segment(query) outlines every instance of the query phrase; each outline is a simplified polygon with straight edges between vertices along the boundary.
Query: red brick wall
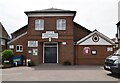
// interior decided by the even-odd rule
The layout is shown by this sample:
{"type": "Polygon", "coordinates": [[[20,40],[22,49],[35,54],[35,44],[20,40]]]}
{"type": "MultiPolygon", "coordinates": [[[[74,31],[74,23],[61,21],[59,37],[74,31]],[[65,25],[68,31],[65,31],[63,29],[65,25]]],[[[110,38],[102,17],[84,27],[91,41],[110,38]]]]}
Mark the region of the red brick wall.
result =
{"type": "Polygon", "coordinates": [[[27,51],[28,53],[27,48],[27,39],[26,41],[27,35],[26,35],[24,36],[23,36],[20,38],[9,44],[10,45],[14,45],[14,49],[12,49],[14,53],[14,55],[25,55],[23,56],[27,57],[27,51]],[[16,45],[23,45],[23,52],[16,52],[16,45]]]}
{"type": "MultiPolygon", "coordinates": [[[[42,39],[42,33],[45,33],[47,31],[55,31],[53,32],[58,33],[58,39],[52,39],[52,42],[58,42],[58,63],[62,64],[63,62],[67,60],[71,62],[73,64],[74,53],[74,49],[73,42],[74,44],[73,29],[74,25],[73,24],[73,17],[65,16],[61,16],[57,17],[29,17],[28,22],[28,27],[27,32],[28,32],[27,36],[27,40],[34,40],[39,41],[39,45],[38,47],[39,51],[38,55],[39,54],[38,56],[33,56],[29,54],[26,55],[29,55],[32,60],[36,62],[36,64],[42,63],[43,61],[43,43],[45,42],[49,42],[48,39],[42,39]],[[57,19],[66,19],[66,30],[60,31],[61,30],[56,30],[56,23],[57,19]],[[44,30],[42,30],[36,31],[35,28],[35,20],[38,19],[44,19],[44,30]],[[62,45],[62,42],[66,42],[67,43],[66,45],[62,45]]],[[[30,47],[29,49],[31,49],[30,47]]]]}
{"type": "Polygon", "coordinates": [[[79,64],[85,64],[83,65],[87,64],[85,65],[94,64],[104,64],[104,61],[106,57],[114,53],[112,52],[107,52],[107,47],[113,47],[111,46],[96,46],[98,45],[94,46],[81,46],[77,45],[76,48],[76,63],[79,64]],[[93,54],[88,55],[84,55],[83,52],[84,47],[90,47],[91,50],[97,50],[97,55],[91,55],[93,54]]]}
{"type": "Polygon", "coordinates": [[[65,36],[67,35],[71,36],[69,35],[73,36],[73,26],[74,28],[72,17],[60,16],[62,17],[58,16],[60,17],[29,17],[28,20],[28,29],[27,30],[29,34],[27,35],[35,35],[33,36],[38,35],[36,36],[40,35],[41,36],[43,32],[48,31],[54,31],[59,33],[59,36],[63,36],[61,35],[65,36]],[[58,19],[65,19],[68,21],[66,21],[67,23],[66,27],[67,25],[66,30],[61,31],[59,30],[60,31],[56,30],[56,20],[58,19]],[[44,27],[45,27],[43,31],[42,30],[36,31],[35,28],[35,20],[38,19],[44,19],[44,27]]]}
{"type": "MultiPolygon", "coordinates": [[[[7,49],[7,42],[8,42],[10,38],[7,32],[1,23],[0,24],[0,36],[1,38],[0,39],[6,40],[5,41],[5,45],[1,45],[1,42],[0,45],[0,51],[2,51],[6,49],[7,49]]],[[[1,41],[2,40],[0,40],[0,41],[1,41]]]]}
{"type": "Polygon", "coordinates": [[[70,61],[73,65],[74,63],[74,51],[73,42],[72,44],[71,40],[69,40],[65,43],[68,43],[66,45],[62,45],[62,43],[59,43],[59,49],[58,47],[59,52],[58,57],[59,55],[59,60],[58,60],[60,64],[63,64],[65,60],[66,61],[70,61]]]}
{"type": "Polygon", "coordinates": [[[74,41],[76,42],[80,40],[82,38],[86,36],[92,32],[82,26],[77,24],[78,23],[74,23],[74,41]]]}

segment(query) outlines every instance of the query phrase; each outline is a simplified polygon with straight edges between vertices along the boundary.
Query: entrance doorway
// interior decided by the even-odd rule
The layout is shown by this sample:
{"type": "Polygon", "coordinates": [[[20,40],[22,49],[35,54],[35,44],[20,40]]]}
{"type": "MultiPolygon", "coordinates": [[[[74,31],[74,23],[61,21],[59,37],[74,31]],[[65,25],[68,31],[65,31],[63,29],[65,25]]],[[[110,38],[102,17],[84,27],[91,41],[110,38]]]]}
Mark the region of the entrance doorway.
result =
{"type": "Polygon", "coordinates": [[[57,57],[58,59],[57,54],[57,50],[58,46],[57,43],[44,43],[44,61],[43,59],[44,63],[57,63],[58,61],[58,60],[57,57]]]}

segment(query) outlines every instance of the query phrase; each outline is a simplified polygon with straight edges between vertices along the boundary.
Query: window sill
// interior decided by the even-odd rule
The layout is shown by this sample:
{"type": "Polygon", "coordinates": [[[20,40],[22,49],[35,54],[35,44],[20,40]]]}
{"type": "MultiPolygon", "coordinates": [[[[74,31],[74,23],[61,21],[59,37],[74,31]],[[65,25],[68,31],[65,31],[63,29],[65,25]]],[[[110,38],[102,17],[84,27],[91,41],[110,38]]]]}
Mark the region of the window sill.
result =
{"type": "Polygon", "coordinates": [[[60,31],[67,31],[65,30],[57,30],[60,31]]]}
{"type": "Polygon", "coordinates": [[[15,51],[18,52],[24,52],[22,51],[15,51]]]}

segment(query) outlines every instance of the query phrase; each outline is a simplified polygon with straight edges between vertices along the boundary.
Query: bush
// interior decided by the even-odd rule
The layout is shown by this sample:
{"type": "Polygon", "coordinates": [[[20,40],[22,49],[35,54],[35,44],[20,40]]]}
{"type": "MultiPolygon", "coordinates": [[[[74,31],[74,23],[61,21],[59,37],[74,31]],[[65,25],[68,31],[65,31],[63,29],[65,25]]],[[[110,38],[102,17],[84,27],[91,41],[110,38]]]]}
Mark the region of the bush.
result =
{"type": "Polygon", "coordinates": [[[63,65],[71,65],[71,62],[69,61],[64,61],[63,65]]]}
{"type": "Polygon", "coordinates": [[[11,58],[13,55],[13,51],[9,49],[5,50],[2,52],[2,58],[11,58]]]}

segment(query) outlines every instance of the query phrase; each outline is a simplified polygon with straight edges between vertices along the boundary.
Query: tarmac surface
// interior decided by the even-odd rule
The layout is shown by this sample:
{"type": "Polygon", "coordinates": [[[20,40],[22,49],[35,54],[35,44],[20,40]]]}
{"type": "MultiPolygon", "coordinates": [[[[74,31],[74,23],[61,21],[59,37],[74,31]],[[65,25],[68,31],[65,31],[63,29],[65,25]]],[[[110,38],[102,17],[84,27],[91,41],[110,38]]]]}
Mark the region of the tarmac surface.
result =
{"type": "Polygon", "coordinates": [[[1,73],[0,74],[0,80],[5,81],[119,81],[119,76],[113,75],[109,72],[104,70],[103,67],[104,66],[98,66],[88,65],[90,66],[85,65],[83,66],[79,65],[67,66],[52,64],[46,64],[37,66],[29,67],[24,66],[20,67],[16,67],[3,69],[0,69],[3,72],[1,73]]]}

